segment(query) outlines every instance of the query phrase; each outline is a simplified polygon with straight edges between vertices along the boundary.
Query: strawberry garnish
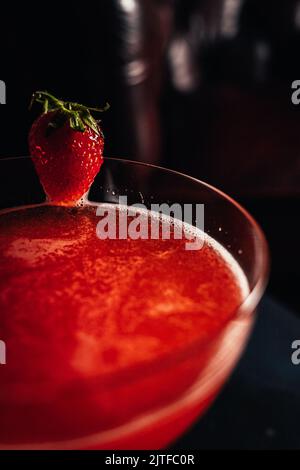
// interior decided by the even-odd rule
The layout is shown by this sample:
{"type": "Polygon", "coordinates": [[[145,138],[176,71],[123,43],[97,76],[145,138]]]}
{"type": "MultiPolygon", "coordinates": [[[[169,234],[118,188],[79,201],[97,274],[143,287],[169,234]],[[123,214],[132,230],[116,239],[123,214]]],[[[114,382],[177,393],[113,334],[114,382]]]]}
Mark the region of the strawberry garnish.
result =
{"type": "Polygon", "coordinates": [[[109,108],[108,104],[103,109],[87,107],[77,103],[63,101],[56,98],[47,92],[37,92],[33,94],[32,101],[43,105],[43,113],[34,121],[29,134],[29,146],[31,155],[42,185],[50,202],[63,205],[74,205],[88,191],[96,175],[99,171],[103,161],[104,138],[98,121],[93,118],[91,112],[102,112],[109,108]]]}

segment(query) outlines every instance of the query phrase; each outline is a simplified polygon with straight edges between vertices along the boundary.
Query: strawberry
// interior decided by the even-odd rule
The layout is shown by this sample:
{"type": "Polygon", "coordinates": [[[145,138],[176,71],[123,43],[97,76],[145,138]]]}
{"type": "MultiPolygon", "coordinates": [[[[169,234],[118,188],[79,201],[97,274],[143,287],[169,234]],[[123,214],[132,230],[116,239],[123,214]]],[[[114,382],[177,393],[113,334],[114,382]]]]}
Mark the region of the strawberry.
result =
{"type": "Polygon", "coordinates": [[[67,102],[58,99],[46,92],[37,92],[33,94],[32,101],[43,104],[44,112],[34,121],[29,134],[29,148],[36,170],[49,201],[56,204],[71,205],[75,203],[87,192],[102,164],[103,160],[104,137],[98,123],[91,115],[91,111],[101,112],[109,108],[108,104],[104,109],[89,108],[77,103],[67,102]]]}

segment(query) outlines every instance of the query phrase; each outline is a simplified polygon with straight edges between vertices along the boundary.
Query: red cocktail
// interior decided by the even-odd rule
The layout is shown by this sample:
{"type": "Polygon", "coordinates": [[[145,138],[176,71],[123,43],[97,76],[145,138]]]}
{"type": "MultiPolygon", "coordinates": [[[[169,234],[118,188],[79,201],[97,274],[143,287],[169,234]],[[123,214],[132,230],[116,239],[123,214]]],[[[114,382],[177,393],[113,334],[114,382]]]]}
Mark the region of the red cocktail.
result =
{"type": "MultiPolygon", "coordinates": [[[[115,160],[106,160],[103,172],[92,188],[90,199],[113,202],[118,194],[127,193],[136,201],[143,185],[143,202],[165,197],[172,199],[176,188],[185,203],[195,197],[194,189],[199,188],[199,202],[205,202],[210,234],[206,234],[203,248],[192,252],[185,249],[186,239],[115,239],[100,240],[96,233],[97,223],[96,206],[90,202],[82,207],[58,207],[44,204],[2,212],[0,216],[0,338],[6,342],[7,364],[0,369],[0,448],[156,448],[165,446],[207,407],[228,375],[240,353],[253,321],[253,311],[265,283],[266,256],[264,239],[252,219],[234,203],[220,193],[188,177],[156,168],[115,160]],[[159,179],[173,179],[172,190],[161,184],[168,195],[158,194],[159,179]],[[227,237],[227,245],[221,240],[221,236],[227,237]]],[[[173,220],[160,219],[161,228],[168,223],[174,232],[173,220]]],[[[148,222],[155,215],[148,212],[148,222]]]]}

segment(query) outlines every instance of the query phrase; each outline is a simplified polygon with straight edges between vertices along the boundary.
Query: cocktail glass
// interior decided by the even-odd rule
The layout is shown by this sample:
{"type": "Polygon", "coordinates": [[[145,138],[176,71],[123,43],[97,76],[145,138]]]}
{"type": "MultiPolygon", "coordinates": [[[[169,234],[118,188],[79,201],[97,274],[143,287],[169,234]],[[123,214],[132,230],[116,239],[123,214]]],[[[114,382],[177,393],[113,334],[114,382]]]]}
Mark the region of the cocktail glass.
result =
{"type": "MultiPolygon", "coordinates": [[[[37,449],[154,449],[166,447],[207,409],[232,371],[245,346],[255,318],[255,310],[266,286],[269,262],[267,245],[263,233],[250,214],[231,198],[212,186],[184,174],[151,165],[107,157],[87,196],[88,201],[118,203],[120,196],[127,196],[128,204],[141,203],[150,208],[151,204],[205,204],[205,232],[222,245],[237,260],[247,279],[249,286],[249,293],[222,331],[208,341],[198,340],[184,348],[177,349],[162,360],[153,360],[144,367],[123,371],[119,377],[107,382],[107,393],[122,398],[122,403],[134,399],[138,401],[139,394],[150,394],[152,389],[158,396],[157,400],[145,401],[131,417],[110,428],[102,429],[99,422],[99,432],[73,439],[44,442],[0,444],[0,448],[37,449]],[[177,396],[166,400],[166,386],[171,389],[184,376],[186,385],[181,388],[177,396]],[[164,390],[163,404],[159,399],[160,390],[164,390]]],[[[26,157],[3,159],[0,163],[0,208],[4,208],[43,203],[45,197],[30,159],[26,157]]],[[[74,392],[74,414],[77,406],[84,406],[84,399],[89,399],[89,387],[87,387],[87,396],[83,398],[74,392]]]]}

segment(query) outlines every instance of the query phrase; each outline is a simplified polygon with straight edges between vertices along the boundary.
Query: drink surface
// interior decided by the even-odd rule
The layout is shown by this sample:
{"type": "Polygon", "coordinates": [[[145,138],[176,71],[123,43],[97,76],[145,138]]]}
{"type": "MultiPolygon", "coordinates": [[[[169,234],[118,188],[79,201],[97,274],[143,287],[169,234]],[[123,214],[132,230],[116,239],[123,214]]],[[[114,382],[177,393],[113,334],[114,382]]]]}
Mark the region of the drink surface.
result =
{"type": "Polygon", "coordinates": [[[208,237],[200,251],[185,251],[185,240],[110,240],[101,240],[96,236],[97,216],[95,207],[69,208],[44,205],[11,211],[0,215],[0,339],[4,340],[7,348],[7,364],[0,367],[0,444],[40,442],[66,440],[110,429],[132,420],[135,416],[173,401],[191,385],[201,370],[209,362],[208,345],[225,328],[245,296],[247,285],[241,269],[225,249],[208,237]],[[194,361],[186,360],[179,354],[196,342],[204,345],[194,361]],[[179,358],[172,360],[178,352],[179,358]]]}

